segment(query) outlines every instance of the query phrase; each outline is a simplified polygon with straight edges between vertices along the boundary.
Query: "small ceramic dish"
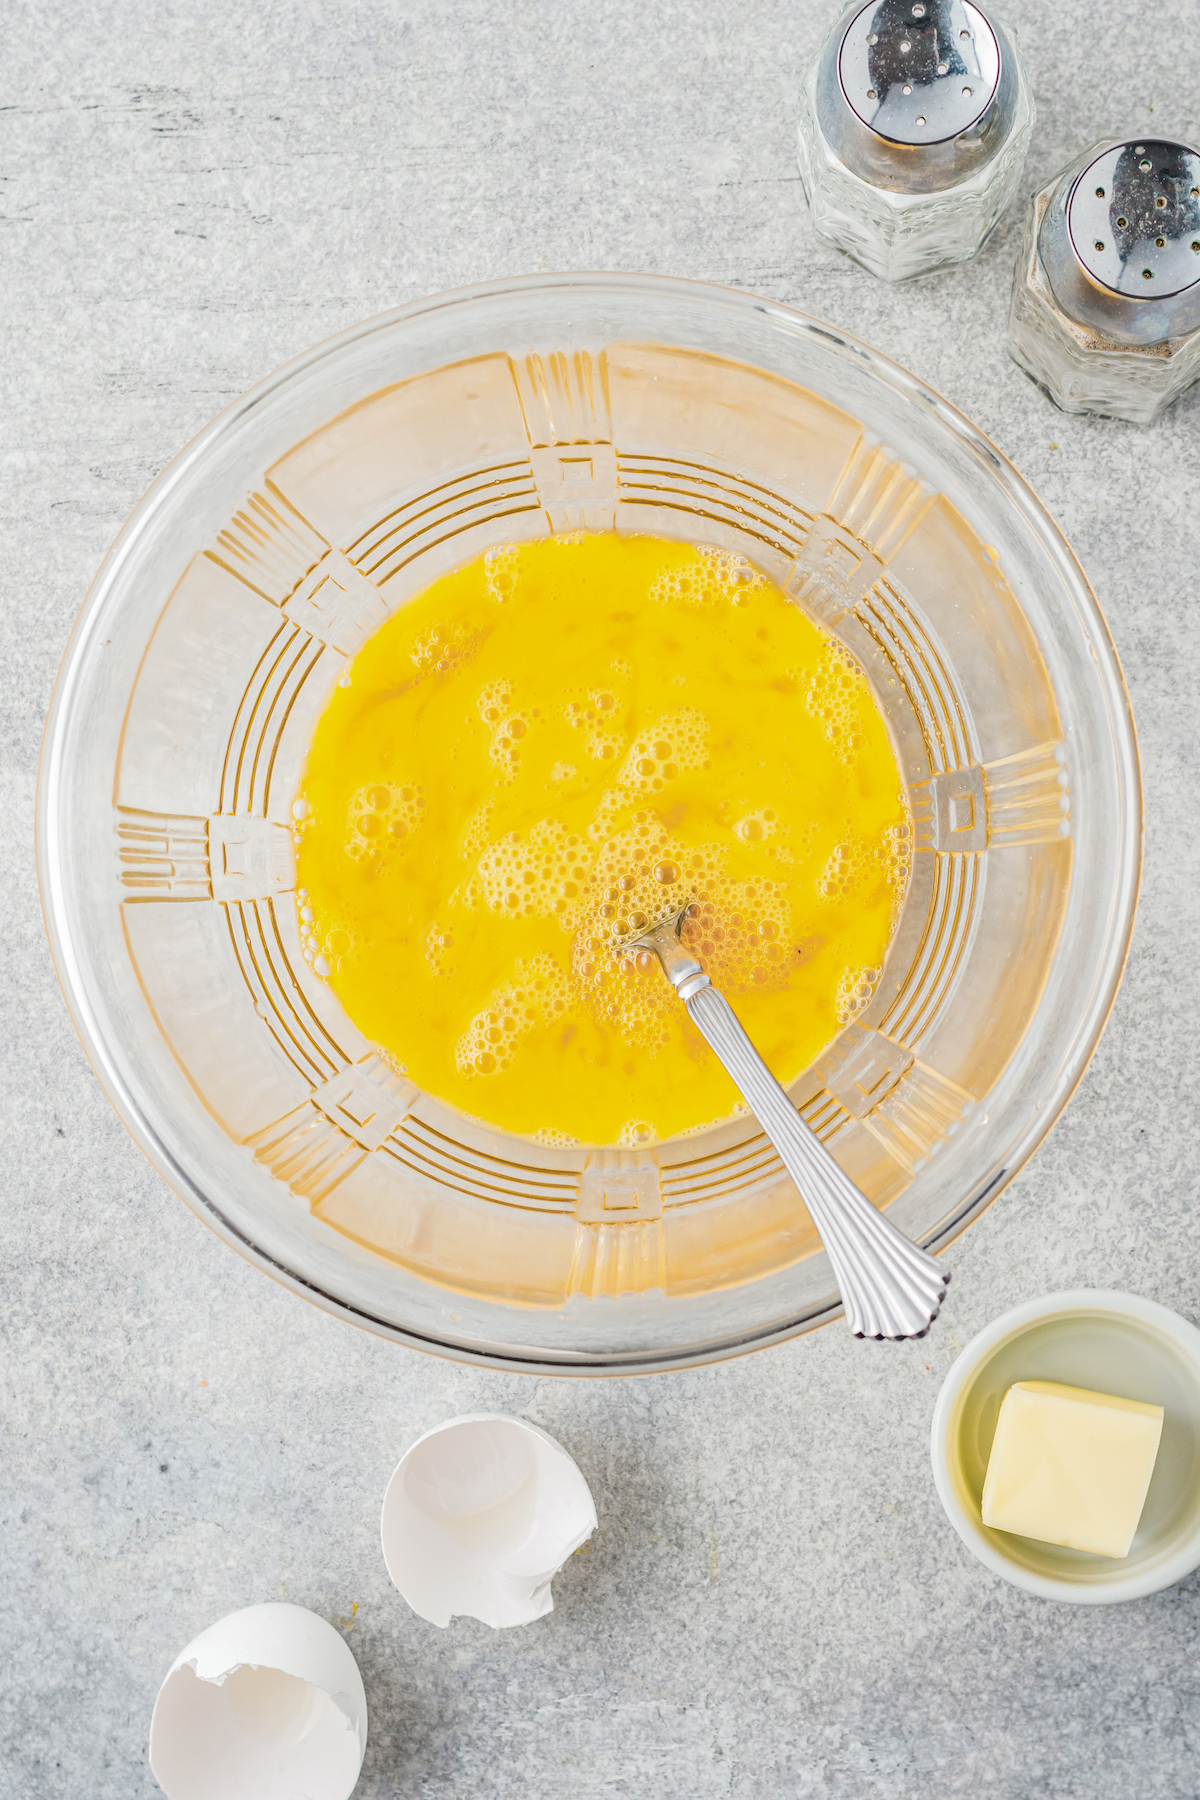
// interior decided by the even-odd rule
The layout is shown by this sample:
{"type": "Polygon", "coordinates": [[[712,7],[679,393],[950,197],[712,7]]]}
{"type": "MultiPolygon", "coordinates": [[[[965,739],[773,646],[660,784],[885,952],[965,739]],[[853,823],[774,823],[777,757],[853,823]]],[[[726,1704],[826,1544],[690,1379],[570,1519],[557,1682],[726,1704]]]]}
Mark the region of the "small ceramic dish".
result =
{"type": "Polygon", "coordinates": [[[949,1520],[966,1545],[990,1570],[1030,1593],[1049,1599],[1084,1604],[1108,1604],[1142,1597],[1169,1586],[1200,1565],[1200,1330],[1167,1308],[1136,1296],[1104,1290],[1078,1290],[1040,1297],[1006,1312],[970,1342],[955,1362],[940,1392],[932,1422],[931,1455],[937,1491],[949,1520]],[[1001,1401],[1011,1384],[1028,1379],[1047,1380],[1163,1405],[1165,1415],[1160,1449],[1141,1519],[1128,1557],[1113,1559],[990,1529],[981,1522],[981,1495],[1001,1401]]]}

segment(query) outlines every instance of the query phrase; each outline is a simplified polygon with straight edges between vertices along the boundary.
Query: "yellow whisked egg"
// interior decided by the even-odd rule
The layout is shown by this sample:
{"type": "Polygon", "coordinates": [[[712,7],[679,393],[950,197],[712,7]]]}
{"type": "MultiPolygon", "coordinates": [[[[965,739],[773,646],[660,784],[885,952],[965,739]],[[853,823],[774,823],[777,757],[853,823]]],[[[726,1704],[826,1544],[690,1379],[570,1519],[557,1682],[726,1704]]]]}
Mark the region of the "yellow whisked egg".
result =
{"type": "Polygon", "coordinates": [[[608,531],[498,547],[414,597],[364,644],[317,724],[296,804],[298,899],[304,952],[360,1028],[425,1091],[494,1126],[552,1143],[638,1143],[697,1129],[735,1110],[738,1094],[650,957],[633,963],[613,951],[637,927],[688,905],[684,934],[782,1082],[792,1080],[871,999],[908,880],[912,833],[895,752],[868,683],[848,652],[753,566],[727,552],[608,531]]]}

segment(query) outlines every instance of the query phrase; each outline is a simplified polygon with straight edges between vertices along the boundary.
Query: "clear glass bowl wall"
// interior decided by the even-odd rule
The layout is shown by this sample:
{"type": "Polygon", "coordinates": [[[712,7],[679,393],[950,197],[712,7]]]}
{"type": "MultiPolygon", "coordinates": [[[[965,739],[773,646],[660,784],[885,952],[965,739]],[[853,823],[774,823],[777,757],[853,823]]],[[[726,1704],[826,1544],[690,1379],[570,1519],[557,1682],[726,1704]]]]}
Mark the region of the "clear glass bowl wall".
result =
{"type": "Polygon", "coordinates": [[[283,368],[217,418],[161,476],[122,531],[95,581],[67,651],[48,723],[39,791],[39,859],[48,929],[66,996],[98,1074],[130,1131],[181,1196],[228,1242],[309,1299],[400,1341],[460,1358],[537,1372],[596,1373],[684,1366],[765,1345],[837,1316],[838,1296],[804,1208],[751,1117],[643,1150],[549,1149],[471,1123],[391,1073],[301,958],[288,816],[309,736],[331,684],[371,628],[432,578],[493,543],[585,526],[651,531],[744,552],[850,648],[869,674],[893,729],[917,826],[912,880],[897,937],[871,1004],[792,1089],[798,1107],[868,1194],[920,1242],[940,1250],[999,1192],[1049,1129],[1082,1073],[1115,995],[1131,931],[1140,861],[1140,796],[1134,731],[1117,658],[1083,571],[1028,487],[981,433],[916,380],[852,339],[789,309],[710,287],[646,276],[514,280],[418,303],[358,326],[283,368]]]}

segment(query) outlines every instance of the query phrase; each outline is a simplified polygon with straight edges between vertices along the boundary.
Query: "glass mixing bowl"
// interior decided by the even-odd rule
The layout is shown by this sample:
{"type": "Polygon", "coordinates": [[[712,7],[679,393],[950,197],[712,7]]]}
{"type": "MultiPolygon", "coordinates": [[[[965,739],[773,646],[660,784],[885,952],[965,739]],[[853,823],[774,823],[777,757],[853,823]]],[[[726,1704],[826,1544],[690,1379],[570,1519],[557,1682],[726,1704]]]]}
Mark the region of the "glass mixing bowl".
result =
{"type": "Polygon", "coordinates": [[[275,373],[213,421],[153,485],[106,556],[67,649],[48,721],[39,788],[39,861],[48,931],[68,1003],[103,1085],[156,1168],[219,1234],[298,1293],[400,1342],[475,1362],[544,1374],[679,1368],[769,1344],[835,1317],[839,1298],[804,1207],[751,1116],[641,1150],[547,1148],[470,1121],[392,1073],[303,960],[297,933],[290,810],[310,733],[332,683],[371,629],[435,576],[495,543],[583,527],[655,532],[743,552],[847,645],[869,675],[893,732],[915,819],[913,875],[897,935],[871,1000],[791,1090],[796,1105],[866,1192],[919,1242],[939,1250],[992,1200],[1042,1139],[1078,1082],[1111,1005],[1129,943],[1140,864],[1140,778],[1128,697],[1105,623],[1071,550],[1024,482],[985,437],[922,383],[848,336],[780,305],[703,285],[648,276],[588,275],[513,279],[412,304],[351,329],[275,373]]]}

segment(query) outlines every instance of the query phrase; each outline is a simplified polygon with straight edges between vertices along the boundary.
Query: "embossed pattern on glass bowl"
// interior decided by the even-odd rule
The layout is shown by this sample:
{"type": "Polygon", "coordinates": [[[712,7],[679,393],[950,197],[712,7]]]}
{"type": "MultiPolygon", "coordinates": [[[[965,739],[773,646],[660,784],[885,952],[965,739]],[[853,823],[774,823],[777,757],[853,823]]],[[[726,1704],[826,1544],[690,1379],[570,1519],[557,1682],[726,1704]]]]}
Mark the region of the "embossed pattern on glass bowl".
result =
{"type": "Polygon", "coordinates": [[[1081,1076],[1109,1010],[1128,948],[1140,863],[1140,788],[1129,700],[1102,616],[1069,547],[1023,481],[985,437],[921,383],[847,335],[785,307],[700,284],[624,274],[510,280],[412,304],[347,331],[271,376],[212,422],[154,484],[107,555],[69,642],[47,727],[39,792],[39,861],[48,930],[68,1002],[99,1077],[134,1137],[184,1199],[243,1254],[322,1306],[410,1345],[493,1366],[566,1374],[663,1369],[726,1357],[810,1329],[839,1311],[827,1263],[802,1204],[751,1116],[642,1150],[552,1148],[486,1129],[399,1077],[357,1031],[300,955],[289,812],[310,733],[330,686],[371,629],[433,577],[497,541],[610,525],[726,546],[752,558],[859,658],[889,718],[917,829],[906,906],[880,983],[838,1039],[792,1087],[792,1099],[866,1193],[918,1242],[940,1250],[995,1197],[1044,1136],[1081,1076]]]}

